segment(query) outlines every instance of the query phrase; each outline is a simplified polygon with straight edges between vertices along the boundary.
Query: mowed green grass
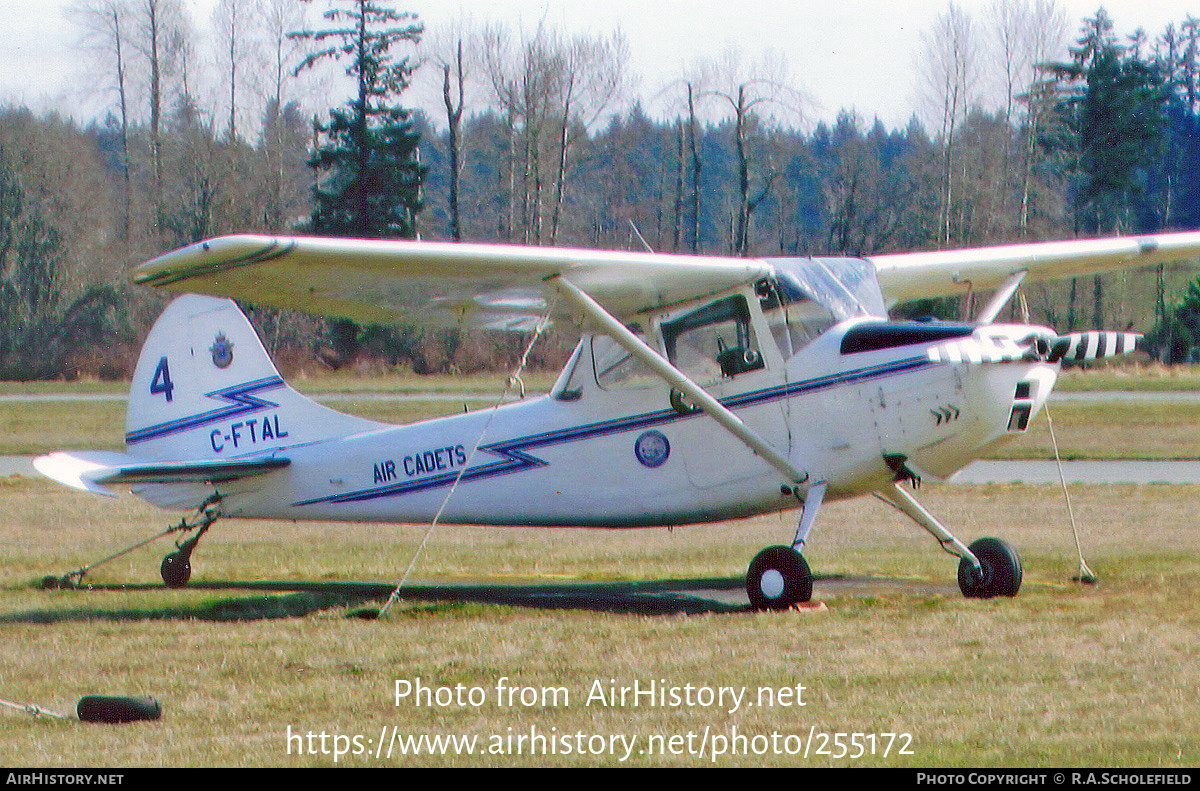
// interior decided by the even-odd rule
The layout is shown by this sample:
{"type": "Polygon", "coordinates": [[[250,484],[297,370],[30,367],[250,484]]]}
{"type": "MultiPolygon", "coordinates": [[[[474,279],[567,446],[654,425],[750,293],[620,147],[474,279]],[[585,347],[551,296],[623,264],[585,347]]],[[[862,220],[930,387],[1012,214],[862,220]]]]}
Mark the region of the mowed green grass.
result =
{"type": "Polygon", "coordinates": [[[1050,403],[1031,423],[1027,434],[1015,437],[990,451],[986,457],[1000,459],[1052,459],[1054,455],[1051,427],[1062,459],[1200,459],[1200,402],[1182,401],[1150,402],[1115,401],[1071,401],[1050,403]]]}
{"type": "Polygon", "coordinates": [[[110,501],[62,490],[45,481],[11,479],[0,488],[5,508],[0,518],[0,697],[63,712],[85,694],[154,695],[164,707],[161,721],[121,725],[88,725],[0,710],[0,762],[10,766],[333,766],[334,736],[357,737],[370,754],[339,756],[336,764],[354,766],[437,766],[618,765],[625,752],[607,739],[637,736],[636,749],[675,743],[680,754],[632,753],[624,764],[681,766],[1194,766],[1200,759],[1200,535],[1200,488],[1181,486],[1076,487],[1074,499],[1088,562],[1101,578],[1096,586],[1070,582],[1077,566],[1064,508],[1053,486],[925,487],[921,500],[966,539],[998,533],[1020,548],[1025,565],[1025,586],[1015,600],[964,600],[955,590],[955,561],[916,527],[871,498],[827,504],[806,553],[818,574],[851,575],[851,582],[817,590],[825,610],[762,615],[702,598],[644,608],[630,581],[697,580],[714,588],[737,586],[753,553],[791,538],[794,513],[705,526],[625,531],[437,527],[416,567],[414,585],[486,584],[509,604],[491,604],[454,596],[442,601],[402,600],[381,620],[350,617],[371,602],[353,582],[375,582],[377,596],[397,582],[423,537],[424,527],[220,521],[195,553],[195,583],[212,587],[169,591],[156,584],[163,543],[135,551],[88,576],[103,590],[39,590],[37,579],[75,568],[164,528],[170,516],[128,497],[110,501]],[[593,687],[635,683],[749,690],[805,687],[801,706],[621,705],[587,698],[593,687]],[[400,735],[454,735],[478,738],[475,755],[374,756],[375,743],[394,727],[400,735]],[[432,688],[479,688],[479,705],[395,703],[395,682],[419,680],[432,688]],[[517,755],[517,735],[584,736],[597,754],[517,755]],[[610,603],[553,603],[519,594],[529,586],[594,584],[610,603]],[[835,733],[876,734],[876,754],[836,758],[835,733]],[[747,739],[740,755],[687,752],[705,733],[747,739]],[[500,683],[533,690],[530,706],[496,695],[500,683]],[[301,592],[248,589],[229,582],[290,582],[301,592]],[[809,756],[772,753],[808,739],[816,733],[809,756]],[[911,734],[882,756],[884,734],[911,734]],[[545,688],[565,689],[564,697],[541,698],[545,688]],[[289,744],[288,731],[315,739],[289,744]]]}

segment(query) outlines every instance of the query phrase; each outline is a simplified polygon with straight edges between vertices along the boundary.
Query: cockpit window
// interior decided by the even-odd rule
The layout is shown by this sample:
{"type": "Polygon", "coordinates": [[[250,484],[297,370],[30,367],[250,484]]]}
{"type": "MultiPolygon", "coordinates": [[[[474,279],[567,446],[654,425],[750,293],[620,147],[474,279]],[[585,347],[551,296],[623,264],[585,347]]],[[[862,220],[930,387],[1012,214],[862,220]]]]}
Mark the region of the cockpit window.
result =
{"type": "Polygon", "coordinates": [[[819,302],[839,321],[859,316],[886,317],[886,306],[876,278],[874,265],[864,259],[850,258],[790,258],[767,260],[774,267],[778,286],[789,302],[804,297],[819,302]]]}
{"type": "Polygon", "coordinates": [[[787,358],[797,352],[835,323],[836,319],[830,310],[794,286],[786,291],[774,282],[766,282],[760,289],[760,296],[764,317],[775,341],[782,354],[787,358]]]}
{"type": "Polygon", "coordinates": [[[736,295],[710,304],[661,325],[668,358],[678,369],[698,384],[704,385],[763,368],[764,362],[750,319],[749,307],[744,296],[736,295]]]}

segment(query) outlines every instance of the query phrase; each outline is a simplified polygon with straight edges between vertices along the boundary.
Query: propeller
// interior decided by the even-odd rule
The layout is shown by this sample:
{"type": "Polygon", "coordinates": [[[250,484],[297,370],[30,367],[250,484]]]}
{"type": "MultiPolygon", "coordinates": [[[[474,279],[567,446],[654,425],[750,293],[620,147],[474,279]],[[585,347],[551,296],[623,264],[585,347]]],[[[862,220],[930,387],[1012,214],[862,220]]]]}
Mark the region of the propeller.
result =
{"type": "Polygon", "coordinates": [[[1103,331],[1081,331],[1057,336],[1047,333],[1033,334],[1019,342],[1004,336],[985,337],[973,336],[949,341],[929,347],[926,354],[934,362],[967,362],[971,363],[1045,360],[1049,362],[1093,360],[1133,352],[1142,335],[1138,333],[1103,331]]]}
{"type": "Polygon", "coordinates": [[[1061,360],[1082,361],[1096,359],[1133,352],[1139,339],[1144,337],[1138,333],[1103,331],[1070,332],[1057,338],[1050,349],[1048,362],[1056,362],[1061,360]]]}
{"type": "MultiPolygon", "coordinates": [[[[1032,344],[1020,355],[1014,356],[1007,343],[981,343],[976,340],[943,345],[940,357],[956,361],[960,358],[971,362],[1008,360],[1033,357],[1055,362],[1062,360],[1079,361],[1098,359],[1133,352],[1141,335],[1136,333],[1103,331],[1069,332],[1052,339],[1039,336],[1026,339],[1032,344]]],[[[1012,274],[981,312],[976,322],[981,326],[992,324],[1000,312],[1017,291],[1028,271],[1021,270],[1012,274]]],[[[940,358],[930,354],[936,360],[940,358]]]]}

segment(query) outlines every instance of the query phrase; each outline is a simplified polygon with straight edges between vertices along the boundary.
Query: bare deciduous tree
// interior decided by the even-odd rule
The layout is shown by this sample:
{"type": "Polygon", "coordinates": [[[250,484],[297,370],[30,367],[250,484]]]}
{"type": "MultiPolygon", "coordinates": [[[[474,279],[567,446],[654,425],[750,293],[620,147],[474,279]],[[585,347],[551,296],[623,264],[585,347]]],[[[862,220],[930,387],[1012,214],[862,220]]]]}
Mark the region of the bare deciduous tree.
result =
{"type": "Polygon", "coordinates": [[[509,122],[510,137],[509,168],[511,229],[517,220],[515,203],[519,202],[520,238],[523,243],[556,242],[559,232],[567,186],[571,152],[583,135],[622,95],[627,73],[628,48],[620,33],[594,37],[583,35],[567,38],[539,25],[533,36],[521,40],[517,52],[510,43],[515,39],[505,27],[492,25],[484,32],[484,68],[494,100],[509,122]],[[521,188],[519,197],[514,192],[519,180],[521,188]],[[550,228],[545,230],[548,211],[550,228]],[[517,177],[519,158],[521,175],[517,177]]]}
{"type": "Polygon", "coordinates": [[[926,96],[929,102],[938,109],[940,135],[944,152],[942,175],[942,202],[939,220],[939,243],[944,246],[949,244],[953,235],[955,167],[956,159],[955,135],[970,111],[979,72],[970,16],[952,1],[946,11],[939,15],[932,29],[923,35],[926,96]]]}
{"type": "Polygon", "coordinates": [[[468,87],[476,82],[481,65],[481,34],[468,19],[426,37],[422,44],[426,59],[440,71],[442,77],[441,94],[446,113],[449,140],[450,178],[448,202],[451,238],[455,241],[462,240],[462,224],[460,198],[462,169],[464,165],[464,142],[462,138],[462,120],[465,109],[468,87]]]}
{"type": "Polygon", "coordinates": [[[769,194],[773,183],[779,174],[770,161],[752,173],[751,137],[772,117],[799,117],[804,97],[790,85],[785,62],[769,53],[756,63],[746,64],[736,51],[729,50],[720,59],[704,63],[700,97],[714,100],[733,114],[735,145],[738,165],[739,201],[730,239],[731,251],[739,255],[748,255],[751,217],[754,211],[769,194]],[[756,189],[752,192],[752,182],[757,182],[756,189]]]}
{"type": "Polygon", "coordinates": [[[84,45],[101,53],[103,68],[115,82],[120,116],[121,138],[121,155],[120,164],[123,181],[123,213],[121,218],[120,237],[124,240],[129,240],[133,197],[129,152],[130,121],[129,96],[127,81],[129,37],[131,33],[130,9],[126,0],[82,0],[68,11],[81,22],[84,31],[83,40],[84,45]]]}
{"type": "Polygon", "coordinates": [[[148,86],[153,184],[154,225],[157,230],[161,225],[163,210],[163,148],[162,125],[165,102],[163,81],[179,71],[186,19],[178,0],[136,0],[132,7],[135,33],[135,48],[145,59],[148,70],[148,86]]]}
{"type": "Polygon", "coordinates": [[[238,91],[239,75],[251,55],[252,39],[250,33],[250,18],[248,4],[243,0],[220,0],[213,12],[213,25],[217,32],[217,42],[227,81],[229,108],[227,134],[230,143],[238,138],[237,124],[238,112],[238,91]]]}

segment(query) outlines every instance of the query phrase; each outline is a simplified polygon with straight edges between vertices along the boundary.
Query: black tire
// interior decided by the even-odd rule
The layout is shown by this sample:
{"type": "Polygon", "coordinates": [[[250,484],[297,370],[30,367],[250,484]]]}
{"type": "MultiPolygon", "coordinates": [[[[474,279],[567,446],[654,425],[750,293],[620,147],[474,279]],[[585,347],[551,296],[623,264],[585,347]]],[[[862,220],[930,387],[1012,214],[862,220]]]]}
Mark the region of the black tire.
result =
{"type": "Polygon", "coordinates": [[[176,588],[185,586],[190,579],[191,571],[189,558],[177,552],[172,552],[165,556],[160,567],[160,574],[167,587],[176,588]]]}
{"type": "Polygon", "coordinates": [[[124,723],[145,720],[158,720],[161,716],[161,708],[157,700],[151,697],[131,697],[85,696],[77,702],[77,717],[82,722],[124,723]]]}
{"type": "Polygon", "coordinates": [[[771,610],[785,610],[798,603],[810,601],[812,593],[812,575],[808,565],[802,555],[791,547],[779,545],[766,548],[755,557],[749,566],[746,577],[746,588],[752,609],[756,611],[771,610]]]}
{"type": "Polygon", "coordinates": [[[1002,596],[1015,597],[1022,583],[1023,571],[1019,557],[1012,547],[998,538],[980,538],[968,547],[980,562],[982,574],[977,574],[973,566],[966,559],[960,560],[958,575],[959,588],[966,598],[992,598],[1002,596]]]}

